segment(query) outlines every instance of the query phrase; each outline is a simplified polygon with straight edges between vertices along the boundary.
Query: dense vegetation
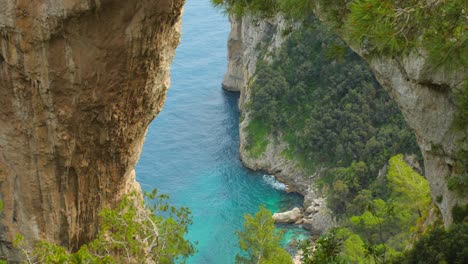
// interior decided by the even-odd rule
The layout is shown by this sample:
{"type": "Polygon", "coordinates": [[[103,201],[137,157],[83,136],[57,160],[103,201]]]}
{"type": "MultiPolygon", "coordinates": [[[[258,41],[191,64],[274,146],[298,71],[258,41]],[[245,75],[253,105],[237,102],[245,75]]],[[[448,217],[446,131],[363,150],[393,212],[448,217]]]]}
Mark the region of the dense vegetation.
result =
{"type": "Polygon", "coordinates": [[[405,124],[404,120],[397,107],[375,80],[367,65],[338,38],[315,21],[309,23],[300,30],[292,33],[272,63],[259,62],[254,80],[250,88],[251,98],[246,107],[250,120],[247,130],[247,148],[253,156],[260,156],[268,143],[268,136],[289,142],[289,148],[283,152],[285,157],[295,160],[306,169],[314,170],[319,166],[331,168],[321,182],[325,192],[329,193],[329,206],[338,214],[343,214],[349,210],[353,200],[364,190],[371,190],[367,195],[389,195],[384,185],[376,185],[375,179],[379,171],[387,162],[390,157],[399,153],[419,153],[415,138],[405,124]]]}
{"type": "Polygon", "coordinates": [[[429,187],[426,180],[405,163],[402,155],[396,155],[390,159],[386,179],[390,193],[387,199],[372,197],[369,191],[363,191],[354,202],[361,209],[354,210],[355,214],[341,222],[341,227],[333,230],[321,237],[316,244],[317,251],[311,252],[308,245],[304,246],[304,253],[305,263],[464,263],[468,257],[468,251],[463,250],[468,244],[468,233],[466,233],[466,226],[458,225],[447,233],[440,227],[441,222],[436,223],[434,229],[422,228],[430,210],[430,198],[429,187]],[[414,242],[416,238],[421,236],[423,238],[414,244],[413,250],[407,250],[408,244],[414,242]],[[447,242],[447,247],[442,248],[436,239],[447,242]]]}
{"type": "Polygon", "coordinates": [[[14,244],[24,255],[27,263],[54,263],[58,264],[75,263],[146,263],[150,260],[156,263],[184,263],[187,257],[194,253],[193,244],[184,238],[188,227],[191,223],[190,211],[184,207],[178,208],[171,206],[167,203],[168,195],[159,195],[156,190],[151,193],[145,193],[145,197],[154,205],[147,207],[143,204],[143,200],[135,193],[126,196],[116,209],[104,209],[100,215],[100,229],[96,239],[83,246],[76,253],[70,253],[63,247],[44,241],[40,241],[32,249],[26,245],[22,236],[18,235],[15,240],[14,244]]]}
{"type": "MultiPolygon", "coordinates": [[[[435,224],[433,229],[423,225],[430,208],[429,188],[425,179],[410,167],[398,153],[418,153],[414,138],[406,127],[400,114],[383,90],[378,86],[365,65],[336,37],[308,17],[316,10],[323,21],[365,56],[383,56],[394,58],[416,52],[428,58],[432,67],[443,67],[450,71],[467,67],[468,49],[466,25],[466,0],[447,1],[341,0],[242,0],[212,0],[214,4],[237,16],[250,15],[269,17],[279,13],[296,18],[306,19],[302,29],[293,33],[272,63],[258,62],[256,75],[250,86],[251,99],[248,104],[247,149],[252,156],[259,158],[271,140],[281,140],[289,143],[289,148],[283,153],[285,157],[293,159],[306,169],[317,169],[317,165],[330,168],[319,183],[327,197],[329,206],[339,217],[341,227],[326,234],[317,241],[313,252],[305,245],[304,250],[305,263],[466,263],[468,256],[467,248],[468,242],[465,220],[468,211],[466,207],[456,206],[452,210],[456,225],[446,232],[435,224]],[[414,243],[413,250],[405,251],[409,243],[414,243]],[[448,247],[438,245],[437,240],[443,241],[448,247]],[[385,171],[378,171],[390,160],[385,171]]],[[[459,110],[454,125],[462,131],[466,129],[468,80],[450,91],[459,110]]],[[[464,196],[468,185],[466,164],[453,166],[457,175],[448,179],[449,187],[464,196]]],[[[462,151],[456,159],[466,161],[467,153],[462,151]]],[[[437,209],[432,208],[432,220],[437,209]]]]}
{"type": "Polygon", "coordinates": [[[426,51],[435,66],[466,67],[468,55],[468,35],[466,31],[466,0],[453,0],[449,1],[439,0],[409,0],[405,1],[391,0],[258,0],[211,0],[215,6],[222,7],[229,13],[241,16],[245,14],[253,14],[265,16],[270,16],[279,12],[296,17],[305,17],[311,14],[313,10],[319,10],[323,18],[343,37],[358,47],[365,49],[368,54],[374,54],[390,56],[405,54],[412,51],[426,51]]]}
{"type": "Polygon", "coordinates": [[[431,264],[448,263],[459,264],[468,263],[468,224],[464,223],[452,225],[447,231],[440,227],[433,230],[424,235],[413,245],[412,249],[406,252],[398,258],[394,259],[392,263],[411,264],[415,263],[420,264],[431,264]]]}
{"type": "Polygon", "coordinates": [[[282,233],[275,228],[274,221],[271,212],[264,207],[260,207],[260,209],[254,216],[250,215],[244,215],[244,230],[238,231],[236,232],[238,236],[240,249],[242,250],[242,254],[237,254],[234,262],[244,264],[275,264],[279,263],[284,264],[292,263],[291,257],[287,251],[281,247],[280,242],[282,238],[282,233]]]}

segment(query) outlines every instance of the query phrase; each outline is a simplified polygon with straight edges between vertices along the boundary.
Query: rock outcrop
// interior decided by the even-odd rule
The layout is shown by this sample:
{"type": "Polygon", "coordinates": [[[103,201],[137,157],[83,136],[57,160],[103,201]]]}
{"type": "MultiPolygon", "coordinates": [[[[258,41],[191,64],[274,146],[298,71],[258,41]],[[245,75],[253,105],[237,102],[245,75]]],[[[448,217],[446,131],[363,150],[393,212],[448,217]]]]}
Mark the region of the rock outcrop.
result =
{"type": "Polygon", "coordinates": [[[364,51],[355,48],[356,51],[367,60],[377,79],[388,92],[393,100],[397,103],[407,123],[413,130],[415,134],[424,159],[424,174],[429,183],[433,200],[439,200],[438,206],[446,226],[450,225],[453,221],[451,211],[456,204],[463,205],[468,204],[468,195],[461,196],[448,188],[448,179],[458,174],[455,168],[461,165],[466,166],[468,160],[463,160],[458,156],[461,150],[468,151],[468,141],[466,136],[468,132],[468,126],[463,131],[455,129],[453,123],[457,110],[453,96],[455,90],[460,89],[466,76],[464,72],[450,71],[432,66],[423,55],[414,53],[404,58],[374,58],[366,57],[364,51]]]}
{"type": "Polygon", "coordinates": [[[324,199],[321,198],[317,199],[312,199],[312,201],[308,201],[305,203],[310,205],[304,210],[304,217],[302,223],[303,228],[308,230],[314,235],[320,235],[328,230],[332,227],[337,226],[336,220],[331,216],[333,215],[330,209],[326,205],[324,199]]]}
{"type": "Polygon", "coordinates": [[[301,210],[298,208],[296,207],[292,209],[292,210],[284,212],[274,213],[272,217],[274,219],[275,223],[284,224],[291,223],[295,223],[301,219],[302,219],[303,216],[301,210]]]}
{"type": "Polygon", "coordinates": [[[4,207],[1,217],[0,237],[3,254],[7,253],[15,234],[23,234],[28,242],[44,239],[74,250],[94,237],[98,224],[98,213],[102,208],[115,206],[124,194],[140,188],[135,179],[134,167],[139,157],[148,125],[162,108],[169,83],[169,67],[180,39],[180,22],[184,0],[46,0],[31,1],[19,0],[0,0],[0,192],[4,207]]]}
{"type": "Polygon", "coordinates": [[[273,18],[265,19],[261,19],[251,16],[246,16],[239,18],[231,15],[229,18],[231,25],[231,30],[228,39],[228,67],[222,83],[223,89],[231,91],[241,91],[241,98],[238,104],[242,105],[246,100],[243,96],[247,96],[247,93],[243,93],[242,90],[246,89],[251,79],[255,73],[257,61],[262,54],[262,50],[267,52],[263,55],[267,57],[271,55],[276,49],[280,48],[286,38],[286,32],[299,26],[288,22],[283,16],[278,15],[273,18]]]}

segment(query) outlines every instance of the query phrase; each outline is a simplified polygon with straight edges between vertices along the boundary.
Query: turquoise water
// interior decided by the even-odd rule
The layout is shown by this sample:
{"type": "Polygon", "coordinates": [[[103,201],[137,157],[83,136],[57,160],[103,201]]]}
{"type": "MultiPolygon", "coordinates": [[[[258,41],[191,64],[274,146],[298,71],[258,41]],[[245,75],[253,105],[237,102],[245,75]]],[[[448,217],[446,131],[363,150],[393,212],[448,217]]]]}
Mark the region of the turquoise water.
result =
{"type": "MultiPolygon", "coordinates": [[[[189,259],[189,263],[232,263],[235,255],[238,251],[237,240],[234,231],[242,228],[243,214],[256,212],[261,204],[273,211],[284,210],[302,204],[302,197],[273,188],[271,178],[244,168],[238,159],[238,133],[239,113],[237,108],[238,94],[225,92],[221,88],[222,77],[226,69],[227,59],[226,43],[230,27],[227,17],[211,7],[208,0],[188,0],[183,18],[183,31],[181,44],[178,48],[172,68],[172,84],[163,110],[150,126],[140,161],[136,169],[138,180],[144,190],[158,189],[160,193],[170,194],[172,204],[189,207],[193,214],[194,223],[190,228],[188,238],[193,241],[198,241],[198,253],[189,259]]],[[[300,230],[296,229],[288,229],[287,236],[291,237],[300,230]]]]}

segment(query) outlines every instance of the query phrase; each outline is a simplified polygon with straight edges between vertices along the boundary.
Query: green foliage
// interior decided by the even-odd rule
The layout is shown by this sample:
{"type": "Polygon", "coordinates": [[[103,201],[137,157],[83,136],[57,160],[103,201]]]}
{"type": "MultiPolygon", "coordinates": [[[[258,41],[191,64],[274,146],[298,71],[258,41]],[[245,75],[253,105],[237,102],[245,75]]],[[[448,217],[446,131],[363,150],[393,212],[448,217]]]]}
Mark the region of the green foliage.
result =
{"type": "Polygon", "coordinates": [[[36,244],[32,250],[25,245],[23,236],[18,235],[14,242],[14,246],[19,248],[29,262],[50,263],[144,263],[149,259],[159,263],[184,263],[187,257],[194,253],[194,246],[184,238],[188,227],[192,222],[189,210],[184,207],[178,208],[171,206],[167,203],[168,195],[159,195],[155,189],[152,193],[145,193],[145,197],[153,204],[146,208],[143,201],[136,193],[132,193],[124,198],[116,209],[104,209],[100,215],[100,228],[97,237],[87,245],[82,246],[76,253],[70,253],[64,248],[48,242],[41,241],[36,244]]]}
{"type": "Polygon", "coordinates": [[[413,170],[403,159],[403,155],[399,154],[391,158],[389,162],[389,170],[387,174],[387,179],[393,191],[392,198],[399,205],[403,205],[404,208],[397,208],[400,210],[408,209],[416,211],[420,215],[428,208],[431,201],[430,195],[430,188],[426,179],[413,170]],[[411,203],[407,204],[409,200],[411,203]]]}
{"type": "Polygon", "coordinates": [[[245,0],[241,1],[235,0],[210,0],[213,6],[224,9],[227,13],[235,15],[239,17],[249,14],[255,14],[268,17],[274,15],[277,11],[277,0],[245,0]]]}
{"type": "Polygon", "coordinates": [[[152,259],[159,263],[170,263],[177,259],[184,259],[194,253],[193,245],[184,239],[184,235],[187,231],[188,225],[191,224],[190,212],[186,207],[178,208],[171,206],[167,203],[168,195],[158,195],[156,189],[151,193],[145,193],[146,198],[150,200],[154,200],[154,204],[145,209],[143,201],[139,201],[135,195],[125,197],[117,209],[111,210],[105,208],[101,214],[101,226],[100,231],[96,239],[89,245],[92,250],[101,254],[108,252],[113,252],[125,262],[134,260],[138,263],[142,263],[146,259],[152,259]],[[162,217],[163,213],[168,217],[162,217]]]}
{"type": "Polygon", "coordinates": [[[409,0],[405,1],[385,0],[271,0],[267,1],[259,0],[212,0],[213,4],[224,9],[229,13],[238,15],[253,14],[264,16],[271,16],[277,13],[283,13],[301,19],[318,10],[324,20],[334,28],[340,35],[371,54],[389,56],[400,56],[414,50],[422,50],[427,51],[428,57],[436,67],[441,65],[460,68],[467,66],[468,50],[468,36],[466,29],[466,0],[432,1],[409,0]]]}
{"type": "Polygon", "coordinates": [[[257,264],[292,263],[291,256],[279,245],[282,238],[282,233],[276,230],[275,227],[271,212],[262,206],[258,212],[254,216],[250,215],[244,215],[244,230],[238,231],[236,233],[239,239],[239,245],[243,253],[236,255],[236,263],[255,263],[257,264]]]}
{"type": "Polygon", "coordinates": [[[447,232],[442,228],[437,228],[431,231],[427,234],[423,236],[413,245],[412,249],[407,252],[403,255],[393,260],[392,263],[410,264],[436,264],[443,263],[460,264],[468,262],[468,225],[465,223],[452,225],[447,232]]]}
{"type": "Polygon", "coordinates": [[[462,223],[466,221],[468,221],[468,204],[467,204],[464,206],[459,206],[457,203],[452,209],[451,213],[452,213],[453,222],[456,223],[462,223]]]}
{"type": "MultiPolygon", "coordinates": [[[[426,179],[414,171],[403,159],[403,155],[396,155],[390,159],[386,176],[388,192],[385,196],[376,197],[374,192],[364,189],[360,190],[353,200],[345,204],[346,212],[342,215],[349,217],[341,221],[342,228],[334,230],[322,236],[319,240],[322,244],[324,239],[330,239],[331,243],[325,256],[336,256],[342,263],[400,263],[391,261],[400,259],[411,240],[414,239],[415,228],[424,218],[430,206],[430,193],[426,179]]],[[[335,194],[341,195],[346,199],[350,199],[348,195],[354,188],[360,188],[359,175],[366,171],[365,164],[354,163],[350,168],[336,170],[335,175],[339,180],[333,179],[333,187],[341,191],[335,190],[335,194]]],[[[312,254],[309,248],[304,251],[308,259],[319,258],[322,254],[318,250],[312,254]]],[[[333,263],[334,260],[326,260],[321,262],[310,262],[313,263],[333,263]]]]}
{"type": "Polygon", "coordinates": [[[449,190],[453,191],[459,195],[463,197],[468,191],[468,172],[464,172],[460,175],[450,175],[447,180],[447,186],[449,190]]]}
{"type": "Polygon", "coordinates": [[[340,255],[342,241],[337,235],[338,229],[332,229],[327,233],[319,238],[315,243],[315,248],[313,251],[312,249],[310,241],[306,241],[301,247],[303,252],[302,257],[304,264],[323,264],[321,263],[338,264],[345,263],[344,259],[340,255]]]}
{"type": "Polygon", "coordinates": [[[321,26],[314,19],[313,26],[305,27],[300,31],[293,32],[271,65],[261,60],[257,64],[256,75],[251,85],[251,99],[246,106],[251,118],[250,123],[247,127],[247,146],[252,156],[257,157],[264,151],[269,136],[287,141],[290,147],[284,155],[302,161],[303,167],[315,168],[317,164],[332,167],[348,167],[354,162],[362,161],[368,166],[367,179],[376,174],[392,154],[403,152],[418,152],[414,137],[406,126],[398,109],[385,92],[376,82],[366,64],[339,39],[321,26]]]}
{"type": "Polygon", "coordinates": [[[250,122],[246,128],[247,133],[246,144],[246,149],[251,156],[257,158],[261,156],[265,151],[269,141],[267,137],[268,135],[268,126],[261,122],[255,120],[250,122]]]}
{"type": "Polygon", "coordinates": [[[423,212],[429,209],[431,200],[429,187],[425,178],[418,174],[407,164],[403,161],[403,155],[396,155],[389,160],[389,165],[386,177],[390,193],[385,200],[378,198],[372,198],[370,191],[363,190],[353,203],[361,202],[360,208],[363,212],[350,217],[345,225],[348,228],[340,230],[340,237],[345,241],[342,253],[343,257],[351,262],[376,263],[385,263],[391,259],[396,258],[401,255],[409,241],[419,220],[424,217],[423,212]]]}
{"type": "Polygon", "coordinates": [[[343,244],[343,248],[342,252],[343,258],[347,260],[352,263],[368,263],[373,262],[367,257],[366,252],[366,246],[359,235],[355,234],[350,234],[344,242],[343,244]]]}
{"type": "Polygon", "coordinates": [[[463,13],[463,8],[467,8],[465,0],[441,1],[435,1],[431,2],[415,0],[402,1],[386,0],[354,0],[349,6],[350,11],[344,27],[348,37],[358,45],[365,45],[371,53],[393,56],[407,53],[414,48],[421,48],[427,51],[434,65],[466,66],[466,60],[468,53],[466,27],[466,19],[463,13]]]}

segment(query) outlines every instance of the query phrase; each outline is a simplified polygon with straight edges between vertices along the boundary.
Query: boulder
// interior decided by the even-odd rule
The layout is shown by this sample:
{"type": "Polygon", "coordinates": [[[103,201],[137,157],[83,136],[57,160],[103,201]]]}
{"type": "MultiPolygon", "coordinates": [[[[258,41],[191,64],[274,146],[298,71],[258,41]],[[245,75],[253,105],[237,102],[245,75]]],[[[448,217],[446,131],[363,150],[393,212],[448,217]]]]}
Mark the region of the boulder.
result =
{"type": "Polygon", "coordinates": [[[276,224],[277,223],[285,224],[288,223],[294,223],[302,219],[302,214],[300,209],[296,207],[290,211],[283,212],[281,213],[277,213],[273,214],[273,218],[276,224]]]}
{"type": "Polygon", "coordinates": [[[330,211],[325,207],[322,207],[318,212],[312,215],[311,215],[307,218],[305,218],[302,224],[303,228],[304,228],[310,231],[314,235],[320,235],[336,225],[336,223],[332,216],[330,211]]]}
{"type": "Polygon", "coordinates": [[[308,215],[313,214],[319,211],[319,208],[313,205],[309,206],[305,211],[305,214],[308,215]]]}
{"type": "Polygon", "coordinates": [[[299,225],[303,223],[303,218],[302,218],[298,220],[293,224],[298,225],[299,225]]]}

